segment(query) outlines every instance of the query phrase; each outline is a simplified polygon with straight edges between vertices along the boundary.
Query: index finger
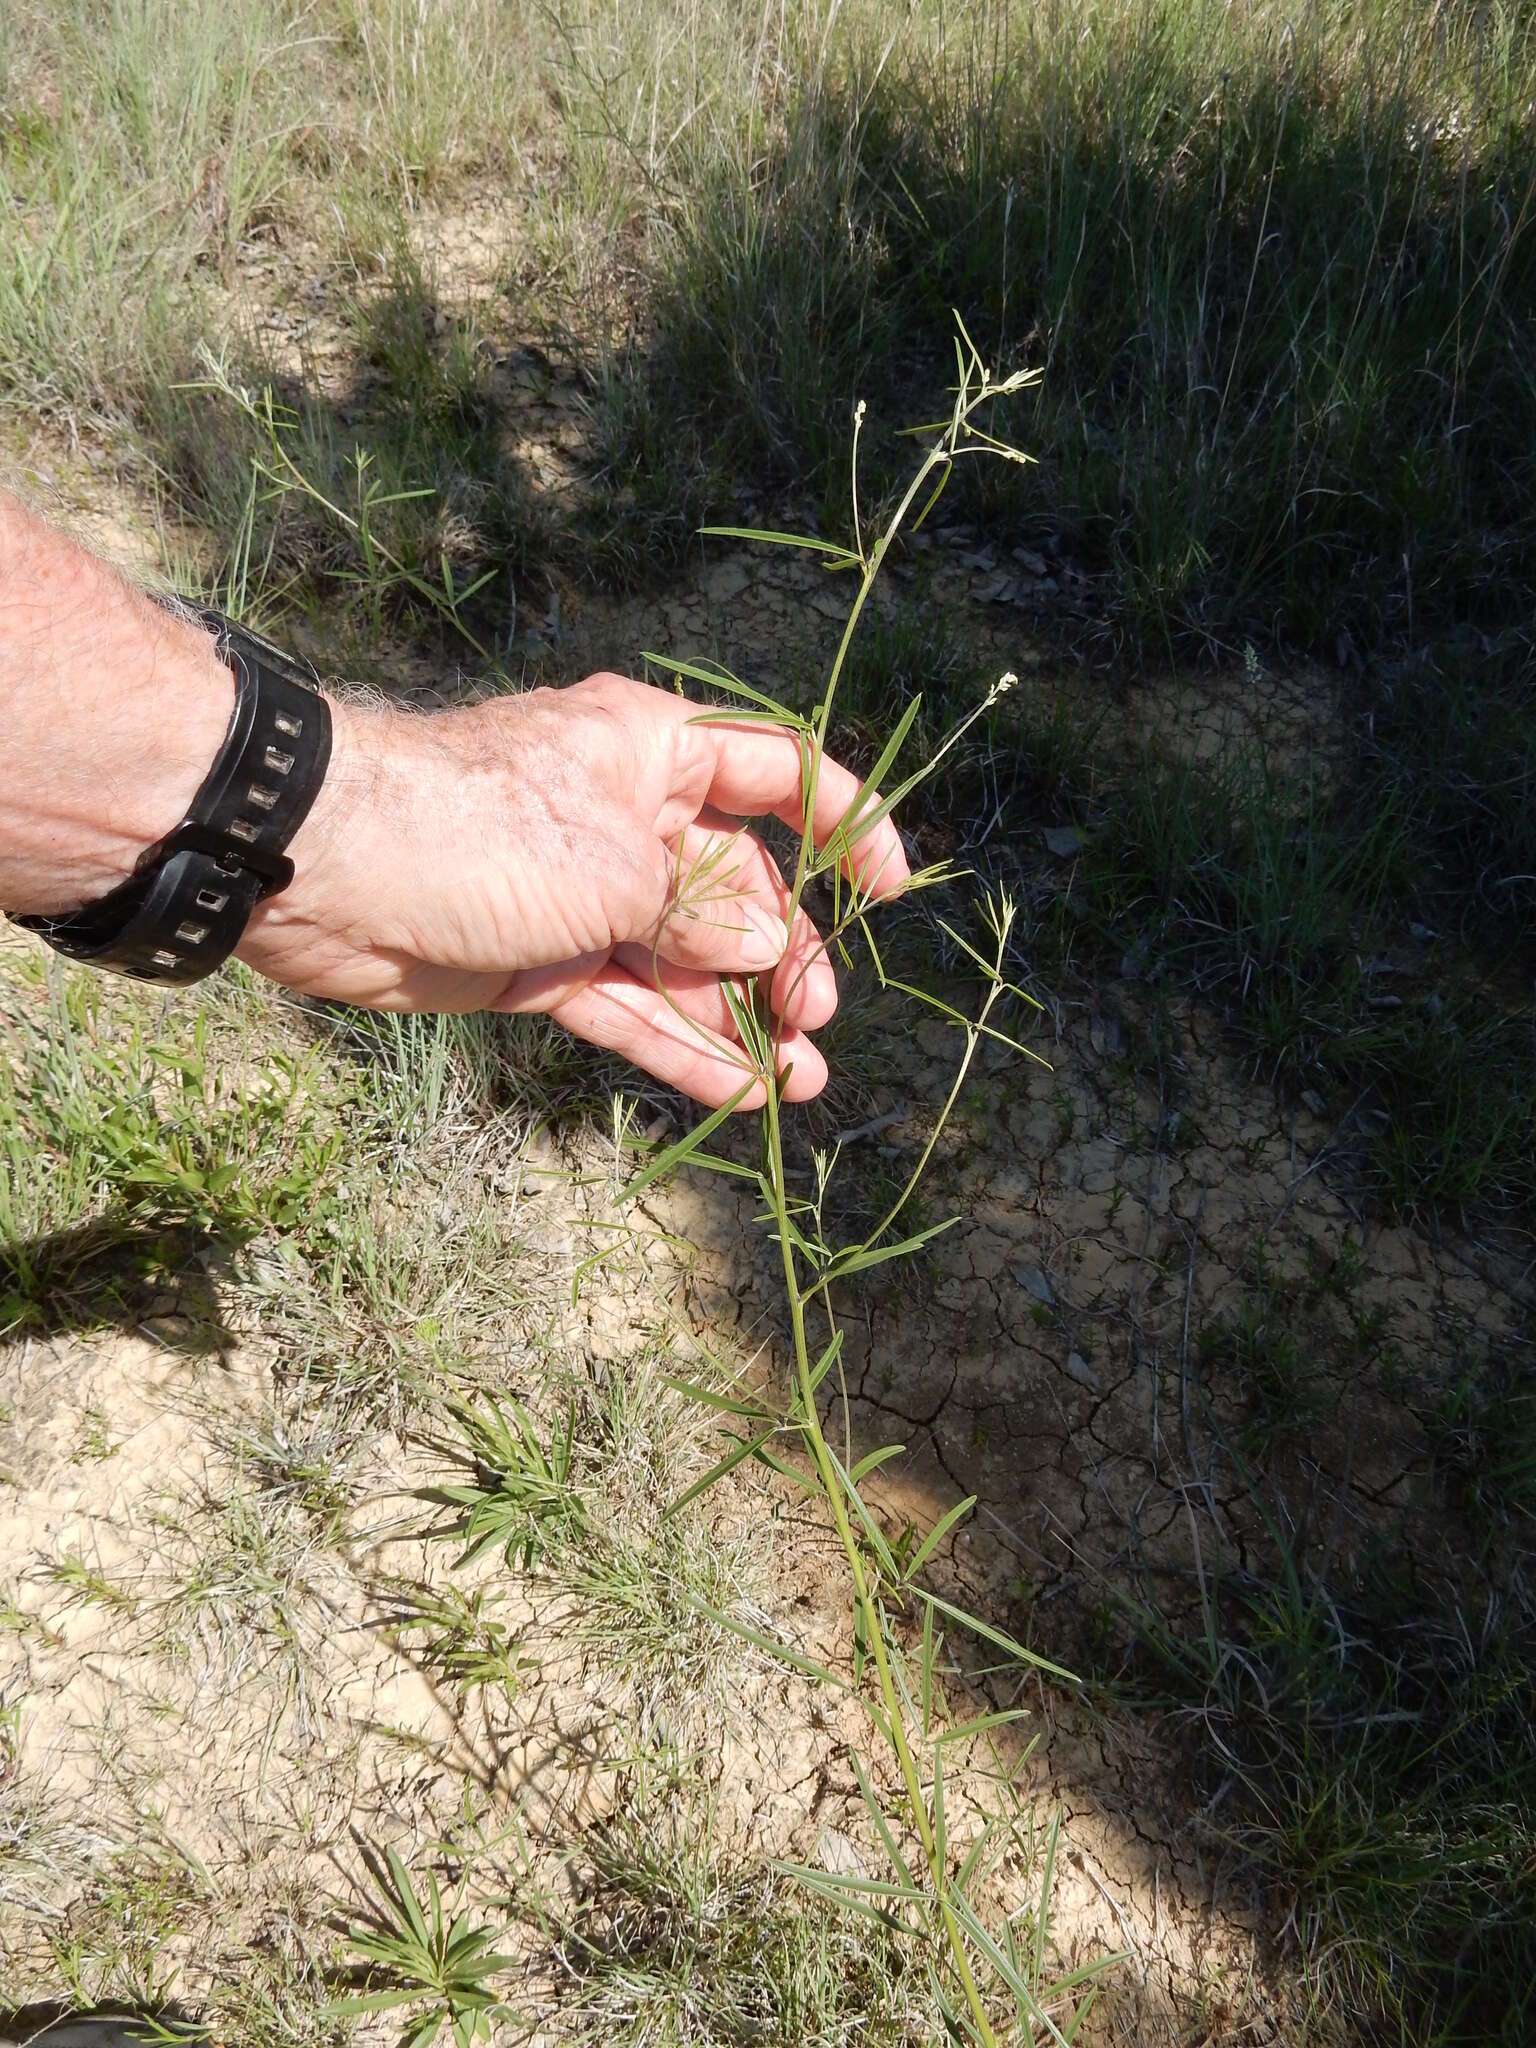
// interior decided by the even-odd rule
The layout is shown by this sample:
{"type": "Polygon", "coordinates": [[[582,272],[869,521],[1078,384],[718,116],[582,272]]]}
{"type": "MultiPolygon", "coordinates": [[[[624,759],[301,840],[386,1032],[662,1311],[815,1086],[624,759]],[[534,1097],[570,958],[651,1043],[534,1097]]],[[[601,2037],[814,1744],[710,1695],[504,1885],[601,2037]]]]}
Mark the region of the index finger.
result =
{"type": "MultiPolygon", "coordinates": [[[[773,814],[797,831],[804,828],[801,736],[786,727],[713,723],[691,727],[713,754],[708,801],[723,811],[739,815],[773,814]]],[[[885,817],[867,832],[857,832],[843,866],[867,893],[881,897],[895,896],[910,879],[910,868],[892,818],[885,817]]],[[[823,753],[816,773],[811,821],[813,838],[819,849],[831,838],[861,793],[861,780],[829,754],[823,753]]],[[[863,806],[866,811],[878,808],[879,795],[872,791],[863,806]]]]}

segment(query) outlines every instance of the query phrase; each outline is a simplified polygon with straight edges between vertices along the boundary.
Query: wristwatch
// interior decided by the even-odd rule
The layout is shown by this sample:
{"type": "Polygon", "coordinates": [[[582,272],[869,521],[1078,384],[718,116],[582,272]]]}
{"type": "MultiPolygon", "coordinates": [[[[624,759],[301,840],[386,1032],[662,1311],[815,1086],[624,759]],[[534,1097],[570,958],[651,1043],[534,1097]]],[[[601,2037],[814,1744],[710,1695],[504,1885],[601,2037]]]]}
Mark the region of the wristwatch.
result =
{"type": "Polygon", "coordinates": [[[70,957],[148,982],[186,986],[215,971],[233,952],[257,903],[289,886],[295,870],[285,851],[319,793],[331,753],[331,711],[315,684],[292,658],[215,610],[175,603],[179,615],[190,613],[210,629],[236,683],[235,711],[218,756],[180,824],[141,856],[130,879],[77,911],[54,917],[23,916],[12,919],[70,957]]]}

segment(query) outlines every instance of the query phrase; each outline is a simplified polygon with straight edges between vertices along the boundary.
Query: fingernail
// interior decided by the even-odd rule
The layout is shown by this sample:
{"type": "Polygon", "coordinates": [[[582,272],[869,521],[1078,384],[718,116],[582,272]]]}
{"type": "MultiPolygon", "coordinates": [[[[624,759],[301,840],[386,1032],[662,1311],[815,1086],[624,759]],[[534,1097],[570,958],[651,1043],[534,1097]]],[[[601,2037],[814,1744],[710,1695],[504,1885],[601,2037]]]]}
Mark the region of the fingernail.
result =
{"type": "Polygon", "coordinates": [[[776,965],[786,952],[788,941],[787,928],[782,920],[752,903],[743,905],[744,930],[741,939],[740,958],[742,967],[747,970],[767,969],[776,965]]]}

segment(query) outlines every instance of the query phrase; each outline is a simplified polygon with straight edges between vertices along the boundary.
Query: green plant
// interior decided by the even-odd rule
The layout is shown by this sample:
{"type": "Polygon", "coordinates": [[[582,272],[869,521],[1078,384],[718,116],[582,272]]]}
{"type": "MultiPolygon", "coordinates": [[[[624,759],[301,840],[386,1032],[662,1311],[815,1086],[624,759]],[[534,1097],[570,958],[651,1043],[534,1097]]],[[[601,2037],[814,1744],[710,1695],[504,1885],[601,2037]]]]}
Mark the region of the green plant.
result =
{"type": "Polygon", "coordinates": [[[420,1635],[426,1660],[459,1688],[498,1686],[509,1701],[514,1697],[528,1662],[506,1626],[491,1613],[498,1597],[483,1587],[466,1594],[453,1587],[442,1589],[425,1586],[401,1594],[391,1624],[400,1635],[420,1635]]]}
{"type": "Polygon", "coordinates": [[[500,1550],[509,1565],[516,1556],[529,1569],[555,1528],[567,1534],[580,1526],[583,1509],[570,1483],[575,1427],[574,1406],[552,1430],[547,1450],[541,1442],[535,1422],[519,1402],[511,1401],[511,1421],[493,1398],[479,1405],[451,1396],[448,1405],[475,1471],[472,1481],[435,1488],[433,1497],[462,1511],[453,1531],[464,1541],[460,1563],[470,1564],[489,1550],[500,1550]]]}
{"type": "Polygon", "coordinates": [[[180,1035],[131,1000],[113,1011],[113,1030],[98,1028],[114,997],[88,976],[48,969],[45,1000],[5,1019],[0,1056],[0,1236],[8,1264],[0,1318],[8,1328],[34,1324],[60,1313],[85,1325],[110,1316],[144,1278],[172,1270],[200,1236],[238,1244],[269,1230],[324,1226],[339,1157],[340,1135],[311,1097],[312,1061],[277,1050],[238,1078],[217,1057],[211,1008],[200,1006],[180,1035]]]}
{"type": "MultiPolygon", "coordinates": [[[[651,491],[670,473],[681,507],[702,485],[766,473],[808,484],[831,506],[841,465],[840,427],[856,387],[895,407],[947,354],[951,307],[1004,365],[1027,351],[1050,375],[1013,401],[1008,427],[1043,456],[1026,494],[1007,470],[978,478],[971,509],[1020,538],[1051,538],[1105,580],[1094,618],[1154,660],[1179,643],[1236,654],[1245,642],[1305,641],[1348,663],[1386,637],[1522,623],[1533,566],[1526,447],[1505,438],[1512,418],[1530,419],[1535,153],[1529,102],[1530,22],[1510,8],[1426,24],[1403,0],[1314,7],[1300,20],[1279,5],[1103,7],[1075,0],[1044,13],[1017,0],[985,0],[967,10],[845,11],[835,37],[792,8],[754,54],[749,93],[725,64],[668,78],[642,31],[567,71],[585,125],[611,136],[610,175],[645,195],[651,320],[642,346],[608,352],[614,458],[651,491]]],[[[881,480],[901,473],[889,443],[877,452],[881,480]]]]}
{"type": "Polygon", "coordinates": [[[1536,1369],[1529,1355],[1511,1348],[1510,1353],[1465,1366],[1444,1390],[1428,1421],[1437,1465],[1461,1501],[1496,1523],[1536,1519],[1536,1369]]]}
{"type": "MultiPolygon", "coordinates": [[[[281,544],[278,514],[291,505],[323,534],[325,579],[354,599],[375,642],[399,610],[445,624],[486,662],[492,657],[470,623],[466,607],[503,572],[500,563],[481,566],[486,548],[455,504],[466,469],[496,465],[487,404],[475,391],[475,347],[471,340],[458,367],[442,372],[431,355],[391,363],[401,387],[394,406],[394,434],[382,433],[375,446],[357,438],[343,451],[307,408],[284,403],[270,382],[251,388],[234,380],[226,363],[203,346],[201,378],[178,389],[189,404],[204,396],[230,409],[245,441],[239,518],[221,522],[230,534],[219,594],[236,614],[281,602],[287,593],[273,575],[281,554],[316,553],[304,529],[281,544]]],[[[209,428],[193,409],[170,426],[189,443],[179,458],[184,468],[212,467],[214,488],[227,487],[229,460],[222,433],[209,428]]],[[[509,480],[499,473],[472,512],[491,504],[509,548],[519,528],[509,480]]],[[[408,335],[419,332],[420,306],[400,323],[408,335]]]]}
{"type": "MultiPolygon", "coordinates": [[[[956,1864],[948,1839],[944,1772],[953,1747],[1017,1718],[1009,1709],[950,1725],[943,1706],[944,1630],[969,1631],[1021,1663],[1043,1663],[1027,1649],[923,1587],[922,1568],[975,1502],[960,1502],[900,1562],[860,1492],[860,1481],[902,1449],[887,1445],[854,1462],[846,1435],[841,1458],[823,1426],[819,1389],[838,1365],[842,1339],[833,1303],[833,1288],[889,1260],[912,1255],[947,1226],[940,1222],[904,1236],[896,1234],[984,1040],[1014,1044],[991,1019],[1000,1000],[1020,993],[1005,976],[1015,909],[1006,893],[983,895],[981,946],[941,926],[983,990],[974,1016],[888,973],[869,927],[877,880],[860,866],[859,841],[935,769],[961,736],[1016,679],[1006,675],[919,768],[880,793],[922,708],[910,698],[847,814],[819,847],[811,831],[819,767],[853,636],[886,554],[912,514],[920,526],[963,459],[972,453],[1024,459],[979,426],[978,415],[1031,381],[1022,371],[996,387],[962,325],[956,343],[957,376],[950,417],[928,429],[928,451],[877,536],[867,543],[860,515],[858,457],[862,403],[853,418],[853,546],[731,529],[711,531],[809,549],[856,581],[847,623],[823,693],[809,717],[789,712],[728,672],[657,655],[648,658],[733,700],[730,708],[703,717],[782,721],[801,737],[803,826],[789,892],[791,919],[812,879],[829,878],[835,909],[825,945],[846,954],[850,938],[863,939],[878,979],[930,1006],[956,1030],[962,1046],[953,1083],[911,1173],[872,1228],[851,1246],[827,1242],[826,1193],[838,1156],[817,1153],[811,1187],[798,1189],[786,1164],[777,1027],[760,990],[726,985],[741,1044],[743,1083],[736,1097],[650,1161],[622,1192],[621,1207],[680,1165],[746,1174],[756,1185],[779,1253],[793,1349],[793,1384],[786,1407],[728,1399],[709,1387],[682,1385],[697,1400],[733,1414],[746,1427],[715,1466],[679,1496],[679,1508],[747,1458],[757,1458],[820,1497],[833,1519],[851,1583],[855,1646],[852,1687],[896,1764],[902,1794],[889,1811],[856,1760],[860,1789],[892,1866],[889,1878],[868,1879],[797,1868],[802,1883],[912,1932],[925,1952],[937,2014],[955,2035],[994,2048],[997,1997],[1024,2038],[1074,2032],[1088,2004],[1074,1995],[1091,1971],[1043,1983],[1044,1917],[1029,1968],[1008,1926],[993,1930],[972,1898],[971,1883],[1010,1810],[999,1806],[956,1864]],[[704,1150],[707,1140],[754,1085],[763,1088],[762,1163],[755,1171],[704,1150]],[[920,1647],[914,1659],[903,1645],[899,1616],[921,1614],[920,1647]],[[826,1343],[812,1345],[811,1311],[826,1322],[826,1343]]],[[[776,1655],[791,1653],[739,1621],[737,1631],[776,1655]]],[[[835,1675],[793,1654],[790,1660],[835,1685],[835,1675]]],[[[927,869],[911,886],[932,887],[945,873],[927,869]]]]}
{"type": "Polygon", "coordinates": [[[491,1987],[494,1978],[512,1966],[515,1959],[495,1952],[496,1930],[475,1924],[444,1901],[435,1875],[428,1875],[425,1902],[419,1899],[400,1855],[392,1846],[386,1852],[388,1874],[380,1877],[370,1924],[355,1926],[349,1935],[354,1948],[397,1982],[391,1987],[334,2000],[327,2010],[337,2017],[425,2004],[427,2009],[408,2022],[400,2038],[403,2048],[428,2048],[445,2026],[457,2048],[491,2038],[496,2022],[513,2017],[491,1987]]]}
{"type": "Polygon", "coordinates": [[[1111,1697],[1175,1714],[1188,1733],[1187,1763],[1204,1834],[1284,1899],[1315,2009],[1370,2037],[1461,2048],[1522,2039],[1529,2027],[1536,1974],[1536,1923],[1529,1912],[1529,1846],[1536,1819],[1536,1747],[1527,1710],[1536,1624],[1524,1590],[1463,1559],[1459,1586],[1426,1587],[1408,1529],[1383,1532],[1375,1559],[1354,1571],[1284,1520],[1285,1507],[1217,1429],[1215,1465],[1253,1529],[1238,1557],[1229,1529],[1191,1501],[1198,1528],[1194,1585],[1159,1583],[1149,1569],[1112,1595],[1111,1697]]]}

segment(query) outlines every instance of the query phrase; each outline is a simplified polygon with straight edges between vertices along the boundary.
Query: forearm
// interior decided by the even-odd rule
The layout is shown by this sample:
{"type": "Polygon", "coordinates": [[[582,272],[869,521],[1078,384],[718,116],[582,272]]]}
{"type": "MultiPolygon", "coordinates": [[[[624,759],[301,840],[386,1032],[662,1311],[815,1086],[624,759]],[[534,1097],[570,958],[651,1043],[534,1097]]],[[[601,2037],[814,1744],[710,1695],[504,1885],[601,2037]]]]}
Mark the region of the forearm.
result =
{"type": "MultiPolygon", "coordinates": [[[[681,697],[605,672],[567,689],[499,697],[432,717],[333,701],[330,761],[312,805],[284,844],[293,878],[252,910],[235,951],[260,973],[307,994],[395,1010],[541,1010],[706,1101],[753,1107],[768,1084],[738,1042],[739,1000],[729,984],[764,975],[790,1101],[816,1094],[826,1067],[805,1035],[833,1014],[836,981],[809,916],[797,910],[769,851],[741,820],[772,812],[825,846],[857,801],[878,818],[842,856],[868,893],[896,895],[909,878],[901,842],[875,796],[835,760],[819,760],[808,822],[803,739],[791,730],[703,718],[681,697]]],[[[0,910],[55,919],[113,891],[187,815],[223,748],[235,704],[235,682],[208,633],[151,602],[0,489],[0,910]]],[[[225,918],[222,959],[256,887],[247,879],[233,914],[228,892],[200,908],[225,918]]],[[[119,964],[198,969],[198,957],[128,949],[119,964]]],[[[174,897],[186,874],[164,863],[152,875],[174,897]]],[[[128,897],[156,939],[144,883],[128,897]]],[[[171,938],[196,949],[209,935],[177,926],[171,938]]]]}
{"type": "Polygon", "coordinates": [[[103,894],[130,874],[139,855],[178,823],[219,750],[234,707],[234,682],[206,632],[153,604],[122,577],[29,512],[14,495],[0,488],[0,906],[10,912],[47,914],[72,909],[103,894]]]}

